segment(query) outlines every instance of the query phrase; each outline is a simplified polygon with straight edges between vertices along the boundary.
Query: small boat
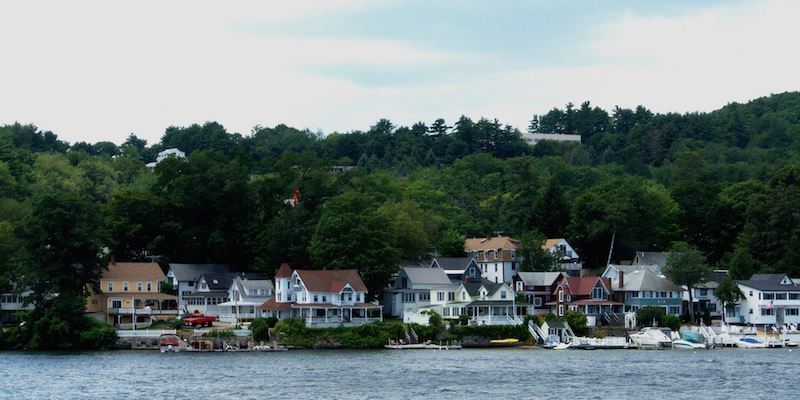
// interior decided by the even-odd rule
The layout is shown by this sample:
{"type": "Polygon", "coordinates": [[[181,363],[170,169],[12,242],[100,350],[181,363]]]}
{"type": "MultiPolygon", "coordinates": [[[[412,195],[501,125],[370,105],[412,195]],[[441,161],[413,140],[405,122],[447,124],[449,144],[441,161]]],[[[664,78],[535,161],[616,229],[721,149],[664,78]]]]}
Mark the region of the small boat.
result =
{"type": "Polygon", "coordinates": [[[390,343],[384,346],[384,348],[396,350],[421,349],[434,350],[452,350],[461,349],[462,347],[459,341],[453,341],[443,344],[435,344],[430,341],[423,343],[404,343],[400,342],[390,341],[390,343]]]}
{"type": "Polygon", "coordinates": [[[563,343],[559,343],[552,348],[554,350],[565,350],[570,348],[570,344],[562,342],[563,343]]]}
{"type": "Polygon", "coordinates": [[[160,348],[160,353],[173,352],[179,352],[180,348],[181,338],[176,334],[171,334],[167,333],[161,335],[160,348]]]}
{"type": "Polygon", "coordinates": [[[639,346],[630,343],[623,337],[616,337],[594,338],[581,337],[579,338],[575,338],[568,348],[573,349],[590,350],[611,349],[635,349],[639,346]]]}
{"type": "Polygon", "coordinates": [[[509,344],[518,343],[519,341],[519,339],[513,338],[509,338],[505,339],[502,339],[490,340],[490,343],[497,344],[502,344],[506,343],[509,344]]]}
{"type": "Polygon", "coordinates": [[[253,350],[256,351],[276,352],[283,351],[288,351],[287,347],[281,344],[278,344],[277,341],[273,341],[271,345],[261,343],[263,344],[253,346],[253,350]]]}
{"type": "Polygon", "coordinates": [[[765,343],[753,337],[743,337],[738,339],[735,343],[736,346],[740,348],[752,349],[755,348],[766,348],[767,346],[765,343]]]}

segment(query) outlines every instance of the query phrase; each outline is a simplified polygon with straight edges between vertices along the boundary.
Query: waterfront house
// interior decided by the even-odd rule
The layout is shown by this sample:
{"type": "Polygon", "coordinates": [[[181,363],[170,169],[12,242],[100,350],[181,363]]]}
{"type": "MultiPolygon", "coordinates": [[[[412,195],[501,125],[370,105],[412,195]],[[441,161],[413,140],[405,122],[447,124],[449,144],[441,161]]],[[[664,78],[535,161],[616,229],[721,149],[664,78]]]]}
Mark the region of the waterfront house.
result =
{"type": "Polygon", "coordinates": [[[679,316],[683,314],[683,295],[684,289],[674,284],[663,275],[659,274],[661,268],[657,265],[609,265],[601,276],[610,280],[617,300],[624,302],[626,312],[634,312],[642,307],[653,306],[662,307],[667,314],[679,316]]]}
{"type": "Polygon", "coordinates": [[[391,287],[383,290],[383,311],[386,316],[404,318],[405,312],[417,312],[421,309],[430,305],[432,296],[443,299],[448,298],[454,301],[457,286],[452,283],[442,268],[414,267],[405,266],[401,268],[391,287]]]}
{"type": "Polygon", "coordinates": [[[511,286],[515,293],[523,295],[528,303],[532,305],[529,309],[527,313],[533,315],[544,315],[550,312],[550,307],[544,305],[554,300],[554,295],[556,287],[561,280],[569,275],[564,272],[559,271],[555,272],[519,272],[511,286]]]}
{"type": "Polygon", "coordinates": [[[488,236],[484,238],[475,238],[467,239],[465,243],[465,252],[467,256],[475,259],[482,272],[482,276],[491,282],[498,283],[511,283],[514,276],[518,274],[519,265],[521,260],[516,256],[521,243],[519,240],[508,237],[501,236],[495,237],[488,236]]]}
{"type": "Polygon", "coordinates": [[[200,313],[205,315],[219,317],[220,313],[220,309],[219,304],[226,302],[229,298],[228,291],[236,274],[234,273],[206,273],[201,275],[193,287],[196,291],[192,292],[188,291],[181,296],[181,300],[186,304],[189,312],[194,313],[200,313]]]}
{"type": "Polygon", "coordinates": [[[728,322],[757,325],[758,326],[796,324],[800,323],[800,286],[786,274],[755,274],[748,280],[735,280],[745,296],[738,306],[740,317],[738,321],[732,317],[728,316],[728,322]]]}
{"type": "Polygon", "coordinates": [[[355,326],[382,320],[381,305],[366,303],[367,289],[358,273],[355,269],[341,270],[292,270],[290,265],[283,263],[275,275],[275,296],[257,307],[263,317],[275,317],[280,320],[291,317],[304,318],[307,327],[355,326]]]}
{"type": "Polygon", "coordinates": [[[186,296],[191,294],[197,291],[197,284],[201,276],[205,274],[211,274],[228,273],[233,272],[232,266],[221,264],[190,264],[170,263],[166,278],[173,286],[179,299],[179,309],[188,312],[192,311],[189,306],[186,296]]]}
{"type": "Polygon", "coordinates": [[[622,313],[624,304],[613,299],[613,291],[611,287],[611,282],[608,278],[600,277],[566,277],[557,284],[554,294],[555,300],[548,303],[553,313],[560,318],[564,317],[566,310],[581,311],[587,318],[587,325],[592,326],[597,325],[599,320],[608,323],[619,324],[615,317],[622,313]]]}
{"type": "Polygon", "coordinates": [[[177,297],[172,295],[159,292],[160,283],[166,279],[165,275],[157,263],[117,262],[112,259],[107,270],[103,272],[100,282],[101,293],[90,292],[87,302],[86,310],[88,315],[101,321],[106,322],[120,329],[143,328],[151,325],[154,320],[174,318],[178,314],[177,297]]]}
{"type": "Polygon", "coordinates": [[[251,321],[258,316],[256,308],[270,299],[274,294],[274,286],[272,281],[264,279],[260,274],[252,273],[234,273],[234,277],[227,293],[229,301],[220,304],[220,321],[236,324],[251,321]]]}
{"type": "Polygon", "coordinates": [[[431,268],[441,268],[450,280],[452,284],[456,287],[467,278],[481,280],[482,272],[475,259],[470,257],[438,257],[433,259],[430,265],[431,268]]]}

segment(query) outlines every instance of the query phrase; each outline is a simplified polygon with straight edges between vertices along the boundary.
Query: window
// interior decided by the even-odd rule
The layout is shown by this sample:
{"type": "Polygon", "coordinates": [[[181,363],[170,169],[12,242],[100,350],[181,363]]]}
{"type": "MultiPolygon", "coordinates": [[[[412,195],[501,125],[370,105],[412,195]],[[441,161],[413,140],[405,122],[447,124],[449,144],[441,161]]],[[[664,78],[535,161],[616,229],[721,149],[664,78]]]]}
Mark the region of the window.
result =
{"type": "Polygon", "coordinates": [[[455,301],[455,292],[448,292],[448,301],[455,301]]]}
{"type": "Polygon", "coordinates": [[[761,308],[761,315],[764,316],[771,316],[775,315],[774,310],[775,312],[774,308],[761,308]]]}
{"type": "Polygon", "coordinates": [[[123,282],[123,290],[124,292],[128,292],[128,282],[123,282]]]}
{"type": "Polygon", "coordinates": [[[562,290],[558,292],[558,302],[563,302],[564,300],[564,294],[563,290],[562,290]]]}
{"type": "Polygon", "coordinates": [[[789,293],[788,296],[789,300],[796,300],[800,299],[800,293],[789,293]]]}
{"type": "Polygon", "coordinates": [[[141,282],[137,282],[137,292],[142,292],[143,287],[143,283],[141,282]]]}
{"type": "Polygon", "coordinates": [[[318,303],[318,295],[314,294],[316,295],[313,295],[313,301],[314,303],[318,303]]]}
{"type": "Polygon", "coordinates": [[[152,282],[147,282],[146,285],[146,290],[147,292],[151,292],[152,290],[152,282]]]}
{"type": "Polygon", "coordinates": [[[195,282],[194,281],[190,281],[189,283],[188,281],[188,286],[191,287],[195,286],[195,282]]]}
{"type": "Polygon", "coordinates": [[[445,295],[444,297],[445,292],[440,291],[438,292],[437,293],[437,301],[441,301],[440,302],[444,301],[445,295]]]}
{"type": "Polygon", "coordinates": [[[752,297],[753,295],[753,291],[749,291],[749,297],[752,297]]]}
{"type": "Polygon", "coordinates": [[[466,293],[464,292],[462,292],[462,297],[461,295],[462,301],[465,300],[466,300],[466,295],[465,297],[466,293]]]}
{"type": "Polygon", "coordinates": [[[510,253],[511,259],[514,260],[516,259],[516,252],[515,250],[511,250],[510,253]]]}
{"type": "Polygon", "coordinates": [[[800,315],[799,311],[800,311],[798,308],[789,308],[785,310],[785,315],[790,316],[796,316],[800,315]]]}
{"type": "Polygon", "coordinates": [[[494,259],[497,260],[498,260],[498,255],[500,250],[496,250],[494,253],[494,259]]]}
{"type": "Polygon", "coordinates": [[[710,312],[712,312],[712,313],[717,311],[717,304],[715,303],[709,303],[708,306],[710,312]]]}
{"type": "Polygon", "coordinates": [[[443,310],[443,316],[445,317],[449,317],[450,315],[450,308],[448,307],[444,307],[443,310]]]}
{"type": "Polygon", "coordinates": [[[708,294],[708,289],[699,289],[699,293],[698,296],[701,297],[706,297],[708,294]]]}
{"type": "Polygon", "coordinates": [[[475,278],[476,273],[474,268],[470,268],[469,275],[470,278],[475,278]]]}
{"type": "Polygon", "coordinates": [[[420,293],[419,296],[419,300],[422,301],[429,301],[430,299],[430,294],[429,292],[427,293],[420,293]]]}
{"type": "Polygon", "coordinates": [[[563,317],[564,313],[564,307],[563,305],[559,305],[558,308],[558,316],[563,317]]]}
{"type": "Polygon", "coordinates": [[[114,290],[114,283],[112,282],[108,282],[108,292],[113,292],[114,290]]]}
{"type": "Polygon", "coordinates": [[[538,297],[535,297],[533,303],[535,307],[541,307],[542,303],[542,299],[538,297]]]}
{"type": "Polygon", "coordinates": [[[774,298],[774,293],[763,293],[763,299],[766,300],[773,300],[774,298]]]}
{"type": "Polygon", "coordinates": [[[678,306],[670,306],[669,309],[669,314],[676,315],[680,315],[680,307],[678,306]]]}
{"type": "Polygon", "coordinates": [[[98,304],[98,303],[97,299],[92,299],[92,304],[94,305],[98,304]]]}
{"type": "Polygon", "coordinates": [[[111,303],[111,308],[121,308],[122,306],[122,301],[120,300],[112,300],[111,303]]]}
{"type": "Polygon", "coordinates": [[[516,284],[516,291],[523,291],[523,282],[521,281],[517,281],[516,284]]]}
{"type": "Polygon", "coordinates": [[[787,298],[787,293],[776,293],[775,296],[775,300],[786,300],[787,298]]]}
{"type": "Polygon", "coordinates": [[[495,267],[495,273],[499,272],[498,271],[498,266],[496,263],[494,267],[495,267]]]}
{"type": "Polygon", "coordinates": [[[592,292],[592,298],[595,299],[602,299],[603,297],[603,292],[602,288],[594,288],[592,292]]]}
{"type": "Polygon", "coordinates": [[[484,257],[484,261],[488,260],[488,251],[483,251],[484,257]]]}

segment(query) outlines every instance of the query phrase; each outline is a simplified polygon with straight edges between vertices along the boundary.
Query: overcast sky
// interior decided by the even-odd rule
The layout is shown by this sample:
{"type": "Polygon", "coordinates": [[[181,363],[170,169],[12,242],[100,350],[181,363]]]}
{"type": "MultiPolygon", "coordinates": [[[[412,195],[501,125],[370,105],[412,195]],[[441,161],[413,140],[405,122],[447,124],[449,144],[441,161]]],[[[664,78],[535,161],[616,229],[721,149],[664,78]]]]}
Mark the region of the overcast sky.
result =
{"type": "Polygon", "coordinates": [[[586,101],[609,112],[616,106],[631,108],[642,105],[657,113],[712,111],[727,104],[800,89],[797,19],[800,14],[800,2],[794,0],[734,1],[570,1],[566,0],[402,1],[319,0],[230,2],[180,1],[2,1],[0,9],[0,124],[31,123],[71,143],[109,141],[120,144],[132,133],[154,145],[168,127],[216,121],[230,132],[248,136],[255,125],[270,127],[281,124],[327,133],[366,130],[382,117],[401,127],[443,118],[450,125],[461,116],[495,119],[524,131],[532,115],[586,101]]]}

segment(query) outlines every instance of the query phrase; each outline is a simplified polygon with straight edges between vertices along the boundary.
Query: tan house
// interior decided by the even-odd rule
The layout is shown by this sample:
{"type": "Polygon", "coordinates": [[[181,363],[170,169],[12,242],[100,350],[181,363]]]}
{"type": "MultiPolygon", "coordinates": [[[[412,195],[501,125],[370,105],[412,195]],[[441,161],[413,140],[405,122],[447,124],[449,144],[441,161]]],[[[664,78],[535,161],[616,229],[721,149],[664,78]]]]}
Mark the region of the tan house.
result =
{"type": "Polygon", "coordinates": [[[110,324],[120,329],[142,328],[150,326],[154,320],[173,318],[177,315],[177,297],[159,291],[160,283],[167,278],[157,263],[117,262],[112,261],[100,280],[101,293],[92,293],[87,300],[87,315],[110,324]]]}
{"type": "Polygon", "coordinates": [[[475,238],[467,239],[465,243],[465,252],[467,256],[473,258],[481,269],[482,277],[494,283],[512,283],[514,278],[518,273],[519,267],[521,260],[516,256],[521,243],[519,240],[504,236],[492,237],[490,236],[485,238],[475,238]]]}

